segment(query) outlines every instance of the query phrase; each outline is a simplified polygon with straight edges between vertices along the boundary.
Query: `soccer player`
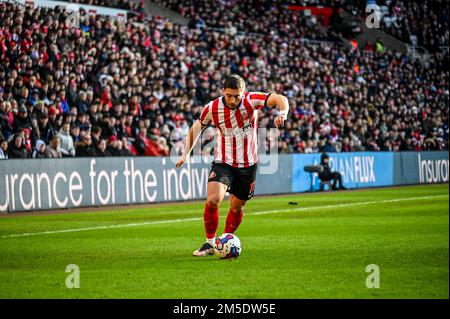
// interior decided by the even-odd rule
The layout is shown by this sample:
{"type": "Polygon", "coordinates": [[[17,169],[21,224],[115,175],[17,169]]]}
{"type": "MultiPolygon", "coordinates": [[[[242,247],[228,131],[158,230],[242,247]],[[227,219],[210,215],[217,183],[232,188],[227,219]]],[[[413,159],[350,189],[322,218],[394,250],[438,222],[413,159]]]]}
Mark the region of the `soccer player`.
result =
{"type": "Polygon", "coordinates": [[[288,99],[284,96],[273,93],[245,92],[245,82],[239,75],[229,75],[223,80],[222,96],[208,103],[204,108],[199,119],[190,127],[189,136],[186,140],[185,151],[175,167],[179,168],[187,160],[202,131],[211,123],[216,128],[216,139],[214,159],[209,176],[207,187],[207,197],[204,212],[204,223],[206,235],[206,241],[203,246],[193,252],[193,256],[198,257],[212,255],[214,251],[214,243],[218,226],[219,212],[219,207],[227,191],[231,194],[230,199],[230,207],[226,222],[225,233],[234,233],[241,223],[245,204],[253,196],[258,162],[257,143],[258,111],[265,106],[277,107],[279,111],[273,122],[276,128],[283,126],[289,111],[288,99]]]}

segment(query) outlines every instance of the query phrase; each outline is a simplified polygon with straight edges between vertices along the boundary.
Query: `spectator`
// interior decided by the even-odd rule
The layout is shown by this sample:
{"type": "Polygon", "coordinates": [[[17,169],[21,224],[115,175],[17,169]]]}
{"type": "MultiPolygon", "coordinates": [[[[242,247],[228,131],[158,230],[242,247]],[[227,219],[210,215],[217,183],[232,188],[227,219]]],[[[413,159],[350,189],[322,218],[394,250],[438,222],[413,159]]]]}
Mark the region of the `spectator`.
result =
{"type": "Polygon", "coordinates": [[[96,151],[93,145],[92,144],[92,139],[89,133],[86,133],[82,138],[82,140],[76,144],[76,157],[92,157],[96,156],[96,151]]]}
{"type": "Polygon", "coordinates": [[[102,134],[103,131],[101,127],[97,126],[93,126],[91,130],[91,132],[92,144],[94,148],[96,153],[100,152],[98,147],[102,134]]]}
{"type": "Polygon", "coordinates": [[[5,139],[0,139],[0,160],[8,159],[8,141],[5,139]]]}
{"type": "Polygon", "coordinates": [[[60,148],[60,140],[58,135],[54,135],[50,141],[50,143],[46,146],[45,151],[45,157],[48,158],[61,158],[62,156],[62,154],[60,148]]]}
{"type": "Polygon", "coordinates": [[[13,128],[15,132],[17,132],[21,129],[27,128],[31,129],[31,122],[30,117],[29,117],[27,108],[25,106],[21,106],[19,109],[18,114],[14,117],[13,128]]]}
{"type": "Polygon", "coordinates": [[[98,142],[96,154],[97,157],[108,157],[112,155],[107,151],[107,143],[105,139],[100,139],[98,142]]]}
{"type": "Polygon", "coordinates": [[[14,159],[24,159],[29,157],[25,147],[23,143],[23,138],[20,134],[16,133],[13,138],[8,147],[9,149],[9,153],[8,151],[9,158],[14,159]]]}
{"type": "Polygon", "coordinates": [[[332,153],[336,152],[336,147],[334,141],[331,137],[328,137],[326,141],[326,143],[324,147],[323,148],[322,152],[328,153],[332,153]]]}
{"type": "Polygon", "coordinates": [[[145,155],[148,156],[168,156],[169,154],[169,148],[168,148],[166,139],[163,137],[158,137],[154,135],[152,135],[148,140],[147,149],[146,147],[145,155]]]}
{"type": "Polygon", "coordinates": [[[40,140],[37,140],[35,148],[32,154],[32,158],[36,158],[40,159],[43,158],[47,158],[47,154],[46,149],[47,148],[46,143],[42,140],[38,139],[40,140]]]}
{"type": "Polygon", "coordinates": [[[119,156],[124,156],[128,157],[133,155],[129,149],[128,147],[128,143],[126,139],[124,137],[122,140],[118,140],[117,143],[117,148],[119,156]]]}
{"type": "Polygon", "coordinates": [[[48,115],[44,113],[40,113],[38,116],[38,122],[37,129],[38,133],[37,134],[38,138],[42,140],[47,144],[48,144],[55,134],[55,131],[53,125],[50,125],[48,119],[48,115]]]}
{"type": "Polygon", "coordinates": [[[385,48],[383,43],[379,37],[376,41],[375,45],[375,49],[376,53],[383,53],[385,52],[385,48]]]}
{"type": "Polygon", "coordinates": [[[75,145],[79,142],[81,138],[80,133],[80,128],[76,123],[72,124],[70,131],[71,136],[73,141],[73,145],[75,145]]]}
{"type": "Polygon", "coordinates": [[[162,156],[169,156],[169,147],[167,144],[167,140],[163,137],[158,137],[156,142],[158,147],[159,155],[162,156]]]}
{"type": "Polygon", "coordinates": [[[108,139],[107,147],[107,151],[110,155],[111,156],[121,156],[120,152],[118,148],[118,140],[117,136],[113,135],[111,135],[108,139]]]}
{"type": "Polygon", "coordinates": [[[11,103],[8,101],[4,101],[0,103],[0,138],[8,138],[14,131],[10,120],[11,118],[10,113],[12,116],[11,111],[11,103]]]}
{"type": "Polygon", "coordinates": [[[135,145],[134,145],[139,155],[146,155],[147,150],[150,146],[150,141],[148,137],[147,136],[147,129],[146,127],[142,127],[138,134],[138,135],[136,138],[135,145]]]}
{"type": "Polygon", "coordinates": [[[64,122],[58,135],[60,142],[60,149],[63,157],[74,157],[75,155],[75,150],[73,140],[70,131],[70,123],[68,122],[64,122]]]}
{"type": "MultiPolygon", "coordinates": [[[[318,39],[330,37],[329,30],[324,32],[310,18],[288,11],[277,2],[267,2],[253,10],[254,0],[240,3],[224,1],[213,7],[206,1],[184,6],[187,0],[168,0],[168,4],[173,5],[190,17],[197,15],[205,21],[207,27],[199,31],[180,26],[160,17],[148,17],[143,25],[136,26],[137,18],[132,17],[122,25],[117,21],[98,15],[81,22],[83,31],[65,29],[63,24],[52,26],[50,32],[40,32],[43,21],[63,19],[66,13],[62,10],[29,7],[22,9],[16,4],[5,3],[0,11],[0,28],[4,34],[12,34],[21,28],[19,36],[34,42],[32,46],[17,44],[9,36],[0,38],[0,108],[1,134],[8,139],[22,127],[12,128],[20,107],[27,107],[27,117],[37,117],[38,126],[29,125],[32,150],[37,139],[49,140],[59,130],[66,112],[61,91],[65,91],[69,110],[77,119],[70,125],[79,127],[78,140],[95,125],[103,128],[100,139],[115,135],[122,141],[132,141],[127,148],[133,155],[146,153],[147,145],[140,151],[135,139],[144,128],[152,135],[164,137],[170,148],[177,147],[177,141],[170,141],[169,136],[174,129],[178,139],[185,138],[185,129],[199,116],[204,102],[217,96],[222,74],[238,72],[246,78],[249,90],[281,91],[289,97],[292,111],[287,125],[280,132],[281,139],[280,148],[283,152],[318,152],[318,143],[332,135],[336,151],[356,151],[374,149],[398,151],[407,139],[411,139],[414,150],[435,149],[448,149],[448,54],[432,53],[424,65],[409,56],[391,52],[378,53],[349,49],[332,42],[313,44],[303,41],[306,37],[318,39]],[[50,130],[42,125],[39,114],[47,112],[50,130]],[[236,31],[240,36],[232,36],[219,30],[212,30],[210,26],[236,31]],[[267,19],[255,19],[261,14],[273,9],[274,13],[267,19]],[[442,136],[428,136],[432,129],[443,130],[442,136]],[[122,37],[123,30],[133,34],[132,38],[122,37]],[[176,115],[185,117],[177,128],[176,115]],[[243,9],[232,13],[231,8],[243,9]],[[327,130],[320,126],[326,122],[327,130]],[[272,81],[280,78],[277,85],[272,81]]],[[[420,23],[426,37],[437,43],[439,36],[428,36],[441,28],[420,23]]],[[[271,112],[260,112],[260,127],[270,128],[273,118],[271,112]]],[[[411,5],[405,1],[398,1],[416,13],[424,5],[411,5]]],[[[437,15],[437,25],[449,25],[441,17],[437,15]]],[[[397,16],[406,16],[401,9],[397,16]]],[[[350,8],[346,1],[343,8],[350,8]]]]}

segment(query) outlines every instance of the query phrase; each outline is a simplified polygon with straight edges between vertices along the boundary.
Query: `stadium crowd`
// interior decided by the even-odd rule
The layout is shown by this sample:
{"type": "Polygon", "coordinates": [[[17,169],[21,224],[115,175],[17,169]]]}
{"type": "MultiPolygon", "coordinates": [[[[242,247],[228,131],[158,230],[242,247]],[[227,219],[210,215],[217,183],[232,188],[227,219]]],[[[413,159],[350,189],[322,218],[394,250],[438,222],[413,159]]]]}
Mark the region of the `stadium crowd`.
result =
{"type": "MultiPolygon", "coordinates": [[[[281,153],[317,152],[441,150],[448,149],[448,54],[437,54],[425,65],[406,57],[392,53],[364,52],[326,42],[319,45],[305,43],[289,34],[268,33],[255,36],[219,32],[204,28],[185,28],[160,17],[150,17],[144,24],[139,17],[131,17],[124,24],[110,18],[92,15],[81,20],[80,28],[69,29],[64,21],[68,13],[61,9],[31,8],[13,4],[0,3],[0,158],[22,158],[143,155],[152,156],[168,155],[172,148],[178,153],[190,126],[199,115],[205,103],[220,95],[221,74],[239,73],[247,80],[249,90],[277,91],[290,97],[291,110],[289,120],[281,131],[278,148],[281,153]]],[[[273,127],[274,109],[265,109],[260,114],[260,127],[273,127]]],[[[263,31],[267,26],[262,18],[251,22],[263,31]]],[[[283,29],[282,20],[276,28],[283,29]]],[[[212,149],[205,148],[204,153],[210,153],[212,149]]]]}
{"type": "Polygon", "coordinates": [[[351,14],[364,18],[369,14],[366,10],[367,4],[377,4],[381,18],[380,21],[380,28],[384,31],[405,43],[409,44],[413,44],[423,47],[432,52],[440,51],[441,47],[448,47],[449,43],[449,13],[448,2],[443,0],[423,1],[387,0],[353,0],[351,1],[341,1],[344,8],[351,14]],[[416,40],[414,44],[411,35],[415,36],[416,40]]]}
{"type": "MultiPolygon", "coordinates": [[[[381,29],[405,43],[418,45],[435,52],[449,45],[449,9],[445,0],[423,1],[385,0],[252,0],[245,1],[227,0],[218,0],[213,7],[210,0],[158,0],[153,1],[191,19],[191,23],[197,27],[211,27],[227,29],[231,32],[266,33],[268,29],[279,34],[312,39],[337,40],[339,36],[345,35],[332,28],[327,29],[322,27],[323,22],[321,17],[305,17],[304,12],[288,10],[288,6],[321,6],[333,8],[334,14],[339,19],[339,8],[363,19],[372,12],[367,12],[367,5],[376,3],[382,16],[380,23],[381,29]],[[261,17],[264,17],[263,21],[255,24],[261,17]],[[415,44],[413,41],[411,35],[416,37],[415,44]]],[[[129,10],[142,12],[138,7],[143,6],[142,1],[118,0],[68,0],[73,2],[115,7],[129,10]]]]}
{"type": "Polygon", "coordinates": [[[369,14],[366,10],[368,4],[376,4],[382,15],[380,25],[382,30],[408,44],[414,44],[410,36],[416,36],[417,45],[424,47],[433,52],[439,51],[441,47],[449,47],[449,9],[445,0],[427,1],[379,0],[307,0],[300,1],[294,0],[253,0],[247,1],[225,0],[217,1],[215,6],[211,6],[209,0],[157,0],[156,2],[173,10],[191,19],[192,23],[201,26],[205,25],[222,28],[232,27],[243,32],[251,32],[264,33],[268,30],[277,30],[281,34],[314,39],[336,39],[336,31],[331,28],[327,30],[319,26],[323,23],[320,18],[306,17],[303,12],[290,11],[288,5],[307,6],[323,6],[333,8],[334,14],[339,19],[339,9],[344,10],[353,15],[364,19],[369,14]],[[262,22],[254,23],[263,17],[262,22]]]}
{"type": "MultiPolygon", "coordinates": [[[[293,11],[288,9],[289,1],[258,0],[238,1],[234,0],[226,1],[216,1],[214,6],[207,0],[158,0],[154,2],[167,7],[190,19],[190,26],[200,28],[206,27],[224,29],[231,35],[241,32],[248,34],[265,34],[269,32],[282,36],[286,36],[298,38],[305,38],[317,40],[338,40],[337,35],[333,33],[333,30],[323,27],[323,21],[312,15],[308,17],[301,11],[293,11]]],[[[331,1],[310,1],[309,4],[317,4],[331,1]]]]}

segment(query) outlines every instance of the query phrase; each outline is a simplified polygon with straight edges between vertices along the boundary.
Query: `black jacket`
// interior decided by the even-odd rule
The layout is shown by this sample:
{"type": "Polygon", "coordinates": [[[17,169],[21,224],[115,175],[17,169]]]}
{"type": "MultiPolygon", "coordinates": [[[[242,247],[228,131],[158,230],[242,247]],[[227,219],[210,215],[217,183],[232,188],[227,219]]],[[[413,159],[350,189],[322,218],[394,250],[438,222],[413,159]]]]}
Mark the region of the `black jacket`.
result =
{"type": "Polygon", "coordinates": [[[96,156],[96,152],[94,147],[91,143],[91,145],[87,145],[83,142],[79,142],[76,147],[76,157],[94,157],[96,156]]]}
{"type": "Polygon", "coordinates": [[[319,179],[323,180],[327,180],[331,176],[332,172],[329,165],[329,162],[326,163],[324,160],[327,159],[329,159],[329,157],[327,153],[323,153],[321,156],[321,163],[320,163],[323,168],[323,169],[319,174],[319,179]]]}
{"type": "Polygon", "coordinates": [[[23,159],[28,158],[28,154],[25,147],[23,145],[19,148],[16,147],[14,143],[15,138],[10,142],[8,150],[8,155],[10,159],[15,158],[23,159]]]}

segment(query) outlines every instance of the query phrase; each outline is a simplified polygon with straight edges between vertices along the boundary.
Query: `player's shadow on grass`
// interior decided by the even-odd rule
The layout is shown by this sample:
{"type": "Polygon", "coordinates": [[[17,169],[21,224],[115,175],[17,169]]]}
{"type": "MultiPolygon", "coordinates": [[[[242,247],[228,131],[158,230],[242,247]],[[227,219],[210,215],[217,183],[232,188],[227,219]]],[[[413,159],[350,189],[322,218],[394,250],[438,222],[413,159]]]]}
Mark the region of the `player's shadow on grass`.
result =
{"type": "Polygon", "coordinates": [[[236,259],[221,259],[215,256],[199,257],[188,256],[186,257],[182,257],[176,258],[177,260],[177,262],[182,262],[180,263],[186,262],[184,263],[201,262],[220,262],[224,263],[233,262],[238,262],[238,260],[236,259]]]}

